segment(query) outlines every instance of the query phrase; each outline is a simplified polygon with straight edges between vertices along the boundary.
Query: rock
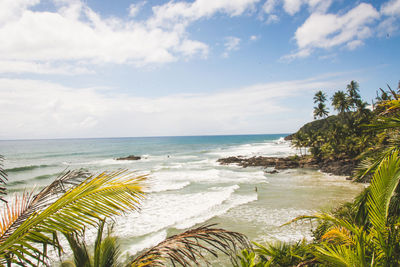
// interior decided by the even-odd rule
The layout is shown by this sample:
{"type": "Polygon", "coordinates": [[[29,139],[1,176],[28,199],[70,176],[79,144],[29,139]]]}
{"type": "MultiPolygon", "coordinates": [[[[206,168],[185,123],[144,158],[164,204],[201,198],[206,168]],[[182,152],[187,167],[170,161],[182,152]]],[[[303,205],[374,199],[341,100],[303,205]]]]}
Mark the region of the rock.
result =
{"type": "Polygon", "coordinates": [[[141,158],[140,156],[130,155],[126,157],[122,157],[115,159],[118,160],[140,160],[141,158]]]}
{"type": "Polygon", "coordinates": [[[293,134],[291,134],[285,137],[284,138],[285,141],[291,141],[293,138],[293,134]]]}
{"type": "Polygon", "coordinates": [[[353,172],[358,164],[358,161],[349,159],[330,159],[318,160],[312,157],[308,156],[298,157],[299,156],[294,156],[282,158],[276,157],[262,157],[262,156],[247,158],[240,156],[230,156],[232,157],[222,158],[217,160],[220,164],[225,165],[232,164],[236,164],[243,167],[263,167],[265,168],[270,167],[274,167],[274,171],[267,173],[275,173],[279,170],[291,169],[296,168],[300,168],[319,169],[324,172],[336,175],[348,176],[352,176],[353,172]]]}
{"type": "Polygon", "coordinates": [[[266,173],[273,174],[279,173],[278,172],[278,171],[274,169],[275,170],[267,171],[266,172],[266,173]]]}

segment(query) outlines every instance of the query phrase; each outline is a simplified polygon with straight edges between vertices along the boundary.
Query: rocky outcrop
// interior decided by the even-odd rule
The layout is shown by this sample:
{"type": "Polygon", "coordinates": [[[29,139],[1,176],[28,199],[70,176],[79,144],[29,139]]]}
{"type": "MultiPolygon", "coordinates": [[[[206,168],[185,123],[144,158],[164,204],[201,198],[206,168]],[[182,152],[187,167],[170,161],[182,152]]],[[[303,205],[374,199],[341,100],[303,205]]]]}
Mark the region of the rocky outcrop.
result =
{"type": "Polygon", "coordinates": [[[291,134],[285,137],[284,138],[285,141],[291,141],[293,139],[293,135],[295,134],[291,134]]]}
{"type": "Polygon", "coordinates": [[[118,160],[140,160],[141,158],[140,156],[130,155],[126,157],[122,157],[115,159],[118,160]]]}
{"type": "Polygon", "coordinates": [[[317,160],[311,157],[298,157],[294,156],[282,158],[278,157],[262,157],[262,156],[247,158],[241,156],[233,157],[222,158],[217,160],[221,165],[235,164],[244,167],[274,167],[274,170],[281,170],[297,168],[302,168],[319,169],[324,172],[329,173],[336,175],[340,175],[351,176],[357,164],[356,160],[345,159],[329,160],[331,159],[323,160],[317,160]]]}

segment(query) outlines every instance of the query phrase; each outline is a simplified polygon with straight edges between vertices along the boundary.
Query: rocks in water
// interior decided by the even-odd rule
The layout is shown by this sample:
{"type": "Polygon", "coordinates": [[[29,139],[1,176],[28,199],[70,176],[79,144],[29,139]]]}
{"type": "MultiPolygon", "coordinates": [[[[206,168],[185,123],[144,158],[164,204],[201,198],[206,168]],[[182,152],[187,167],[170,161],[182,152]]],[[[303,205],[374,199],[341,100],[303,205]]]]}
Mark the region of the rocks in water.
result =
{"type": "Polygon", "coordinates": [[[126,157],[122,157],[115,159],[118,160],[140,160],[141,158],[140,156],[130,155],[126,157]]]}
{"type": "Polygon", "coordinates": [[[236,164],[243,167],[256,166],[265,168],[270,167],[274,167],[274,170],[267,173],[275,173],[279,170],[289,169],[296,168],[302,168],[319,169],[324,172],[333,174],[338,175],[351,176],[358,162],[354,160],[348,159],[330,159],[318,160],[312,157],[308,156],[303,157],[293,156],[283,158],[277,157],[264,157],[262,156],[247,158],[241,156],[233,157],[222,158],[217,160],[220,164],[225,165],[232,164],[236,164]]]}
{"type": "Polygon", "coordinates": [[[278,172],[278,171],[274,169],[270,171],[266,171],[266,173],[273,174],[279,173],[278,172]]]}

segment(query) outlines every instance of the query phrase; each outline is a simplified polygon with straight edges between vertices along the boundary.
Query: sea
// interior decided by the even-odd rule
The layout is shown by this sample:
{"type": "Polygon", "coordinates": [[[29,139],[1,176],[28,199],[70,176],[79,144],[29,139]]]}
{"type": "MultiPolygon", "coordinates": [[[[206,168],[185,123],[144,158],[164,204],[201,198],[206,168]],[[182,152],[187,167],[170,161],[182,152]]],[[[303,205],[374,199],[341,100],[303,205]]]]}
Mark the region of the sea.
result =
{"type": "Polygon", "coordinates": [[[286,134],[270,134],[266,135],[187,136],[171,137],[153,137],[37,140],[22,140],[0,141],[0,154],[4,156],[4,167],[9,176],[8,189],[10,197],[28,190],[38,190],[52,181],[61,173],[69,170],[82,168],[96,174],[106,170],[126,169],[134,171],[139,175],[148,174],[146,199],[142,203],[140,211],[115,218],[114,234],[119,237],[123,253],[133,255],[162,241],[167,237],[204,224],[217,224],[216,227],[243,233],[251,240],[262,244],[268,241],[296,241],[304,238],[311,239],[311,229],[316,225],[308,221],[281,226],[299,215],[309,215],[319,211],[326,211],[354,198],[363,189],[362,185],[349,182],[344,177],[331,175],[314,170],[304,169],[290,169],[271,174],[261,167],[251,167],[243,168],[236,165],[219,165],[217,159],[230,156],[275,156],[284,157],[298,153],[285,138],[286,134]],[[116,158],[130,155],[142,156],[139,161],[121,161],[116,158]]]}

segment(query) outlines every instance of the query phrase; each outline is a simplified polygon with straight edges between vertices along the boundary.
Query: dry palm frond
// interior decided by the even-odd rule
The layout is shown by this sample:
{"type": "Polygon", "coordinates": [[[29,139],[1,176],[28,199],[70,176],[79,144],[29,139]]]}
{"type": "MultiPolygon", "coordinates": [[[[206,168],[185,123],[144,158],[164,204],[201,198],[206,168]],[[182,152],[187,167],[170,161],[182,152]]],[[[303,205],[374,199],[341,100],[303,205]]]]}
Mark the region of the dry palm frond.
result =
{"type": "Polygon", "coordinates": [[[199,261],[204,262],[208,265],[209,263],[204,253],[209,253],[218,258],[218,251],[226,255],[231,256],[231,260],[234,260],[233,256],[237,254],[241,250],[250,248],[251,246],[247,238],[242,234],[222,229],[212,228],[213,225],[205,225],[168,238],[154,247],[146,251],[136,258],[130,263],[130,266],[140,267],[145,266],[165,266],[165,264],[169,259],[174,267],[177,263],[183,266],[190,266],[193,264],[199,265],[199,261]]]}
{"type": "Polygon", "coordinates": [[[79,172],[70,172],[60,177],[54,182],[36,195],[24,206],[24,210],[11,225],[7,225],[7,229],[0,241],[0,265],[7,255],[11,257],[11,261],[17,263],[25,262],[36,267],[36,264],[29,262],[29,258],[42,258],[41,263],[45,260],[46,252],[35,248],[32,243],[41,243],[45,246],[49,244],[55,246],[59,245],[48,236],[58,231],[63,233],[78,232],[83,230],[86,225],[96,226],[97,222],[100,218],[108,217],[130,211],[139,209],[139,205],[144,196],[142,188],[142,183],[146,176],[137,176],[125,170],[120,170],[112,172],[104,172],[96,176],[87,177],[86,173],[79,172]]]}
{"type": "Polygon", "coordinates": [[[326,241],[341,245],[354,245],[354,241],[351,237],[351,234],[349,230],[343,227],[339,226],[335,226],[328,230],[322,237],[322,239],[326,241]]]}
{"type": "Polygon", "coordinates": [[[82,170],[75,170],[73,171],[68,171],[62,174],[49,185],[42,189],[38,194],[34,195],[32,193],[24,193],[20,199],[17,195],[12,206],[7,205],[4,211],[0,225],[0,244],[6,239],[27,219],[35,213],[39,212],[50,205],[63,193],[68,189],[80,182],[84,181],[90,174],[82,170]]]}

